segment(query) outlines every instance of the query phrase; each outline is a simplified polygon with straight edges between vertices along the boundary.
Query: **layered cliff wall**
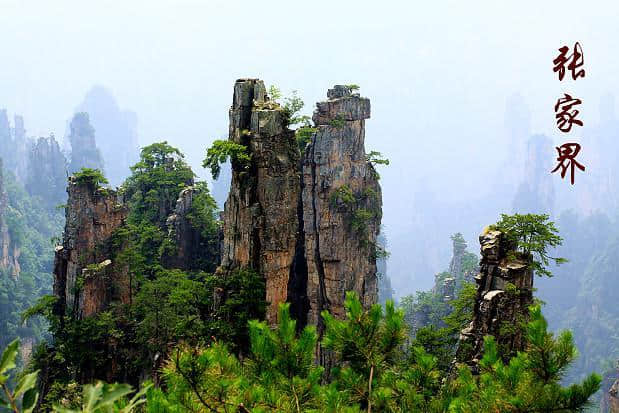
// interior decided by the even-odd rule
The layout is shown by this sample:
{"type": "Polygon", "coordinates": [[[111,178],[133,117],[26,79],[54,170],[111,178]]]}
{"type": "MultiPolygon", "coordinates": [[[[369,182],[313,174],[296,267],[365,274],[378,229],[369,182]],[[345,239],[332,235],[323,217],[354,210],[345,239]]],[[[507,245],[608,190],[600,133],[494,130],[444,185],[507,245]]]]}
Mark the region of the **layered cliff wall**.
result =
{"type": "Polygon", "coordinates": [[[473,319],[469,326],[462,331],[456,357],[457,361],[466,363],[476,371],[478,363],[483,355],[483,340],[486,335],[494,336],[502,354],[507,358],[524,349],[525,339],[522,325],[528,319],[529,307],[533,302],[533,274],[530,268],[529,259],[515,250],[514,246],[510,245],[502,232],[494,230],[486,230],[479,236],[481,248],[480,273],[475,277],[477,284],[477,293],[473,313],[473,319]]]}
{"type": "Polygon", "coordinates": [[[310,307],[307,322],[320,325],[320,311],[327,310],[341,319],[345,316],[344,303],[346,291],[355,291],[366,308],[377,301],[376,252],[376,238],[380,229],[382,201],[377,173],[367,159],[364,146],[365,136],[365,119],[370,118],[370,100],[361,97],[346,86],[336,86],[327,93],[328,100],[317,104],[313,119],[317,130],[306,149],[303,167],[303,223],[305,235],[305,254],[307,261],[307,292],[310,307]]]}
{"type": "Polygon", "coordinates": [[[62,245],[56,248],[54,267],[54,294],[59,298],[57,311],[64,315],[67,309],[75,318],[79,319],[98,313],[115,300],[126,304],[130,299],[130,289],[127,265],[112,261],[111,239],[115,230],[122,226],[127,216],[127,209],[115,191],[97,187],[72,177],[69,180],[65,231],[62,245]]]}
{"type": "Polygon", "coordinates": [[[235,83],[233,101],[229,114],[230,119],[229,140],[246,146],[251,161],[249,165],[241,165],[233,162],[231,189],[223,212],[223,241],[221,273],[243,267],[250,267],[263,275],[266,281],[267,299],[270,305],[267,311],[267,320],[272,323],[276,321],[278,304],[287,300],[288,286],[298,233],[297,204],[300,190],[297,166],[299,156],[294,134],[287,126],[288,118],[283,108],[268,99],[263,81],[255,79],[241,79],[235,83]]]}

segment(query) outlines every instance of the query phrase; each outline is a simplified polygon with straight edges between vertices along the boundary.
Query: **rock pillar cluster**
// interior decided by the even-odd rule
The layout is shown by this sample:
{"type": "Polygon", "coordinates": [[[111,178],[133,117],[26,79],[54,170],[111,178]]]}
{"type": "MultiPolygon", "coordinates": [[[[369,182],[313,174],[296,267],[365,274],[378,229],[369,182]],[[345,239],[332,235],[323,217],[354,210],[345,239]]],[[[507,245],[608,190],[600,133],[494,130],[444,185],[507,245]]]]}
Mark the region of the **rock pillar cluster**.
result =
{"type": "Polygon", "coordinates": [[[301,159],[294,132],[288,129],[289,115],[284,108],[269,99],[262,81],[255,79],[241,79],[236,82],[230,116],[229,140],[246,147],[251,160],[248,164],[233,164],[231,186],[223,216],[224,226],[221,273],[244,267],[254,268],[266,279],[266,300],[270,303],[266,319],[271,323],[276,322],[277,309],[280,302],[292,302],[294,311],[301,324],[310,323],[320,325],[320,311],[328,310],[338,317],[345,317],[343,305],[346,292],[356,291],[366,307],[377,301],[376,240],[380,226],[382,201],[378,177],[365,152],[364,143],[365,133],[364,122],[370,115],[370,102],[345,86],[336,86],[328,91],[328,101],[318,103],[313,119],[317,128],[301,159]]]}
{"type": "Polygon", "coordinates": [[[128,272],[126,264],[112,262],[112,237],[116,229],[122,226],[127,216],[127,209],[117,193],[108,189],[98,188],[89,183],[81,182],[72,176],[69,180],[65,231],[62,245],[56,248],[54,267],[54,294],[59,298],[57,310],[63,315],[68,308],[74,317],[79,319],[93,315],[103,310],[112,302],[128,303],[130,299],[130,288],[128,272]]]}
{"type": "Polygon", "coordinates": [[[522,325],[528,318],[528,308],[533,302],[533,275],[529,263],[529,258],[516,251],[513,245],[510,245],[502,232],[494,230],[487,230],[479,237],[481,246],[480,272],[475,278],[477,285],[477,294],[473,314],[473,319],[469,326],[461,332],[459,345],[456,357],[457,361],[466,363],[476,371],[477,366],[483,355],[483,340],[486,335],[494,336],[503,355],[507,358],[524,349],[525,339],[522,325]]]}

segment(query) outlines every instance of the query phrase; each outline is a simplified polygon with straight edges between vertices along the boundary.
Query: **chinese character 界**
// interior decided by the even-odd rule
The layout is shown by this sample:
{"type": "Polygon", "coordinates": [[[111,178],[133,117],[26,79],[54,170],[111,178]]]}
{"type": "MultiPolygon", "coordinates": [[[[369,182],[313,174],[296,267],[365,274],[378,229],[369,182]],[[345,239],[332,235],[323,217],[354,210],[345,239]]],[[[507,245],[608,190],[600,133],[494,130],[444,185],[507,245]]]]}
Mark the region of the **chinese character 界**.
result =
{"type": "Polygon", "coordinates": [[[571,184],[574,185],[575,166],[581,170],[581,171],[585,171],[585,166],[579,163],[575,158],[581,150],[581,146],[577,143],[567,143],[556,148],[558,153],[557,159],[558,163],[554,170],[550,173],[553,173],[561,169],[561,178],[564,178],[569,167],[570,168],[571,180],[571,184]]]}
{"type": "Polygon", "coordinates": [[[567,69],[571,71],[572,79],[575,80],[579,77],[585,77],[585,69],[576,70],[584,65],[584,56],[579,42],[575,42],[573,53],[568,56],[569,48],[570,47],[564,46],[559,49],[560,55],[553,60],[554,66],[553,71],[558,72],[560,82],[565,77],[565,64],[571,59],[568,65],[567,69]]]}

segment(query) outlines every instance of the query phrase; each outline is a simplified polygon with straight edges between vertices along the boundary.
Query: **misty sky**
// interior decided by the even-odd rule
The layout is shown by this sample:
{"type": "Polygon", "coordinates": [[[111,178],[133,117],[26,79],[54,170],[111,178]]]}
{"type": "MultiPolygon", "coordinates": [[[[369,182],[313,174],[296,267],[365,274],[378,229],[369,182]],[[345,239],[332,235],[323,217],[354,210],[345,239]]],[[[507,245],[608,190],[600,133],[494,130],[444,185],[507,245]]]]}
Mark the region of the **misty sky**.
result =
{"type": "MultiPolygon", "coordinates": [[[[197,173],[205,175],[199,164],[210,141],[226,136],[233,82],[240,77],[258,77],[286,92],[297,89],[306,102],[306,112],[310,114],[316,101],[326,98],[326,89],[337,83],[356,83],[372,103],[372,118],[367,121],[367,149],[381,151],[392,161],[390,166],[381,170],[384,199],[384,221],[387,233],[403,237],[403,223],[413,220],[410,206],[415,193],[421,185],[449,201],[471,199],[488,191],[486,184],[499,168],[523,168],[505,161],[510,149],[504,119],[506,100],[515,94],[521,95],[531,111],[531,133],[546,133],[557,142],[561,141],[554,124],[553,104],[564,90],[582,98],[581,116],[585,123],[598,123],[598,101],[603,94],[619,92],[618,24],[619,2],[534,1],[488,2],[438,1],[216,1],[56,1],[0,0],[0,48],[3,52],[0,73],[0,107],[24,116],[28,135],[62,137],[72,112],[93,85],[100,84],[112,91],[122,109],[136,111],[141,145],[165,139],[184,150],[197,173]],[[580,40],[585,56],[586,79],[559,82],[551,67],[558,47],[580,40]]],[[[401,270],[395,287],[409,291],[429,286],[431,278],[409,282],[401,270]]],[[[397,252],[393,262],[406,262],[405,253],[397,252]]]]}

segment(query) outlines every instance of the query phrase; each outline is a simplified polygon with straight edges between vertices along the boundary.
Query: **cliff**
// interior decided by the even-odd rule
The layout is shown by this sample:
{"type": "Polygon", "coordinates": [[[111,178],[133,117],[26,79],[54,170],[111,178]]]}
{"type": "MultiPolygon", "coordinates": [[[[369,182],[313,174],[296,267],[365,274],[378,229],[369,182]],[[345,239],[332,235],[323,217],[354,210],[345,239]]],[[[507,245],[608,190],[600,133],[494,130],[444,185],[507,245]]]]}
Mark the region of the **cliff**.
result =
{"type": "Polygon", "coordinates": [[[107,307],[113,301],[127,303],[130,299],[129,293],[130,289],[128,271],[125,264],[111,262],[112,252],[111,239],[114,231],[123,224],[127,216],[127,210],[116,192],[79,181],[72,176],[69,180],[65,231],[62,245],[56,248],[54,267],[54,294],[59,298],[57,312],[64,315],[68,309],[74,318],[80,319],[98,313],[107,307]]]}
{"type": "Polygon", "coordinates": [[[305,151],[303,166],[303,224],[305,235],[305,253],[307,261],[307,293],[309,300],[308,322],[320,326],[321,322],[320,311],[327,310],[341,319],[345,316],[344,301],[346,292],[355,291],[366,308],[377,301],[376,252],[376,238],[380,229],[382,200],[377,173],[367,159],[364,146],[365,136],[365,119],[370,118],[370,101],[353,92],[347,86],[336,86],[327,93],[328,100],[317,104],[313,119],[317,129],[305,151]]]}
{"type": "Polygon", "coordinates": [[[477,365],[483,354],[483,340],[486,335],[494,336],[502,354],[508,358],[524,348],[524,334],[520,326],[528,319],[528,308],[533,302],[533,274],[528,265],[528,258],[517,252],[513,246],[508,243],[502,232],[493,230],[487,230],[479,236],[481,248],[480,273],[475,277],[477,284],[477,293],[473,313],[473,319],[469,326],[462,331],[456,357],[457,361],[466,363],[476,371],[477,365]]]}
{"type": "Polygon", "coordinates": [[[241,79],[235,83],[233,101],[229,114],[230,121],[229,140],[246,146],[251,158],[251,165],[240,165],[233,163],[231,185],[223,216],[223,240],[221,273],[244,267],[252,268],[264,276],[266,281],[267,299],[270,305],[267,311],[267,319],[271,324],[276,321],[278,304],[287,300],[289,282],[298,233],[297,203],[300,191],[297,165],[299,156],[294,134],[287,126],[287,116],[282,107],[268,100],[263,82],[256,79],[241,79]]]}

